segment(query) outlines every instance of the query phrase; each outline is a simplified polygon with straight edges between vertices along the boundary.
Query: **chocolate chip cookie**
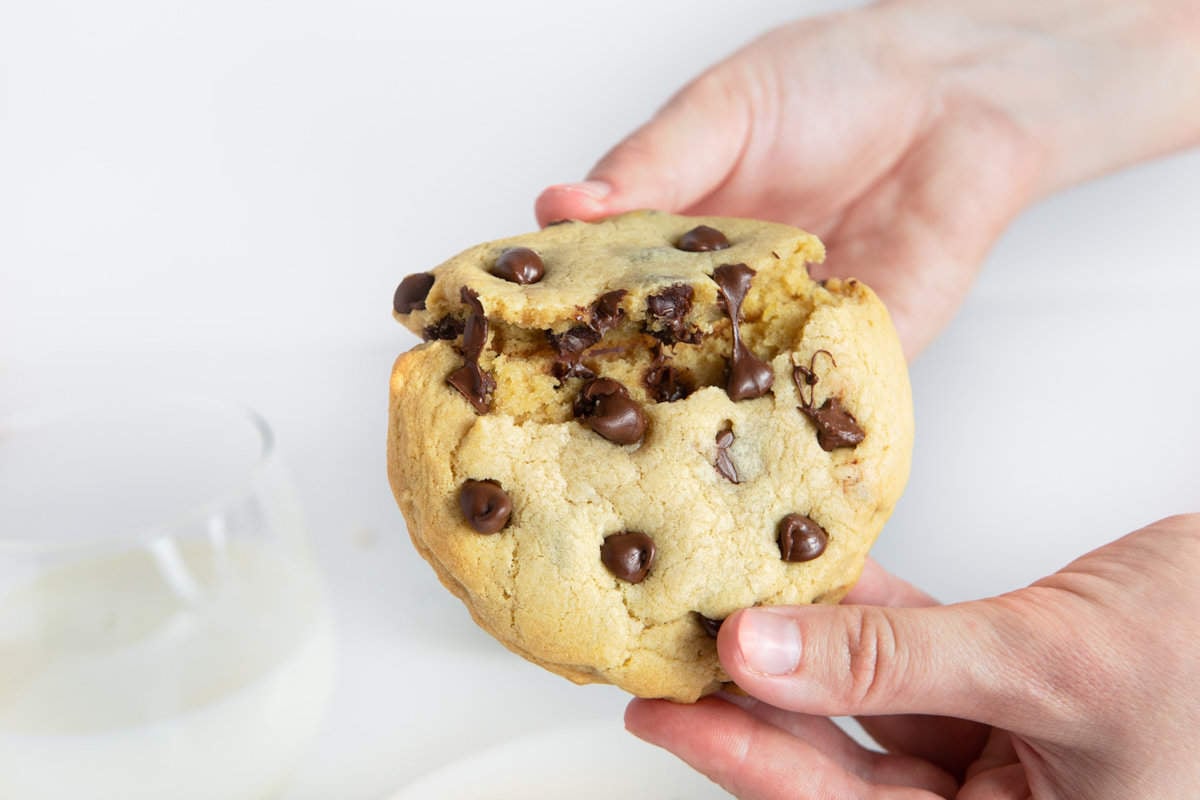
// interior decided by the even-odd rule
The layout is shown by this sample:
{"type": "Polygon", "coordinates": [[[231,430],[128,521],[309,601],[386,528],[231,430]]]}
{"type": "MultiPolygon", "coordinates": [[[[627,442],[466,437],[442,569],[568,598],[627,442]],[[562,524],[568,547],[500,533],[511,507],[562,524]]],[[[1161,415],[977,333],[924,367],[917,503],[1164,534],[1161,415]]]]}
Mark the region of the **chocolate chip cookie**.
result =
{"type": "Polygon", "coordinates": [[[473,247],[433,270],[405,277],[393,297],[396,318],[427,341],[397,358],[392,376],[388,452],[389,478],[416,548],[482,627],[518,654],[576,682],[611,682],[637,695],[692,701],[727,681],[713,643],[722,619],[751,605],[838,602],[858,578],[870,546],[900,495],[908,473],[912,439],[911,399],[904,358],[887,312],[872,292],[856,280],[813,281],[805,268],[825,255],[818,239],[793,227],[757,221],[634,212],[592,224],[568,221],[534,233],[473,247]]]}

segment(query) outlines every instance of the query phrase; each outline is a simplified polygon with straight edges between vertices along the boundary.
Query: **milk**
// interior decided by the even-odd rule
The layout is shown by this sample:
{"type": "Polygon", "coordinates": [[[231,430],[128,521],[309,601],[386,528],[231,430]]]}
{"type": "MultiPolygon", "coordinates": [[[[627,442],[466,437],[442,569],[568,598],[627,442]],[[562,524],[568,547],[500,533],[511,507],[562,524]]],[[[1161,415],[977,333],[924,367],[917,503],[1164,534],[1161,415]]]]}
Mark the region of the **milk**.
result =
{"type": "Polygon", "coordinates": [[[330,619],[313,568],[254,542],[176,544],[163,542],[59,566],[0,596],[0,800],[263,800],[274,795],[314,737],[332,682],[333,643],[330,619]]]}

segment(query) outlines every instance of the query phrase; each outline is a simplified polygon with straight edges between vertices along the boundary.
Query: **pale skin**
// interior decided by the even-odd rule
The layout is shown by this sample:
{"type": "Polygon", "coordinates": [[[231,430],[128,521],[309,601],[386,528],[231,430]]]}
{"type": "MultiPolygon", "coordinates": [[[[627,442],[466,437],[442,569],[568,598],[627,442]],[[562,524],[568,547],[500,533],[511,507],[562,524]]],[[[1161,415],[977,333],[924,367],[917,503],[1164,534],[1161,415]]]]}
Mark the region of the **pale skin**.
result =
{"type": "MultiPolygon", "coordinates": [[[[914,357],[954,315],[990,246],[1012,219],[1037,198],[1109,171],[1200,143],[1200,3],[1190,0],[1137,3],[1108,0],[901,0],[785,26],[753,42],[682,89],[653,119],[604,156],[584,182],[549,187],[537,200],[538,220],[593,219],[635,208],[757,217],[792,223],[823,236],[831,257],[815,274],[856,276],[874,287],[889,306],[907,354],[914,357]]],[[[1200,797],[1200,761],[1193,748],[1200,715],[1200,516],[1169,517],[1084,556],[1042,581],[1002,596],[945,606],[871,562],[843,606],[744,610],[726,619],[717,642],[722,664],[746,695],[724,695],[689,705],[635,699],[625,715],[629,731],[670,750],[744,800],[875,798],[882,800],[1036,800],[1200,797]],[[855,715],[886,752],[864,750],[828,720],[833,715],[855,715]]]]}

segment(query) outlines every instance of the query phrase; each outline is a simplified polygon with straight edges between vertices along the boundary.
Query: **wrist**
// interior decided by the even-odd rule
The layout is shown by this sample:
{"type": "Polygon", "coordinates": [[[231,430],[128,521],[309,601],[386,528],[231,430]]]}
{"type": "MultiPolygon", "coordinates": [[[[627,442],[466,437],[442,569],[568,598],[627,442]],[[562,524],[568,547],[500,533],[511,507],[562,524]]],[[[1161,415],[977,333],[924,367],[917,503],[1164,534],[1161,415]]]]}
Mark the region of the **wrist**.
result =
{"type": "Polygon", "coordinates": [[[1193,0],[1163,0],[1147,4],[1110,0],[1072,0],[1058,3],[979,0],[968,3],[944,0],[902,0],[877,7],[917,41],[938,94],[937,108],[971,103],[985,106],[1009,120],[1039,163],[1039,176],[1032,195],[1040,197],[1087,179],[1142,161],[1200,144],[1200,5],[1193,0]]]}

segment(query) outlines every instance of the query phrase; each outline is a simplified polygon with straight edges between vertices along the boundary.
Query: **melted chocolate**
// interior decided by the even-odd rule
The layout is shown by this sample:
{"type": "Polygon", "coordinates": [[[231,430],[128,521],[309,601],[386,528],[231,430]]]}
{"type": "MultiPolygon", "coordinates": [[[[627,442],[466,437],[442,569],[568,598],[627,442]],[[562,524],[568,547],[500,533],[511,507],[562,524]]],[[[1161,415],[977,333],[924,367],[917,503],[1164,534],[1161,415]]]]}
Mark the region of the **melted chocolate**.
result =
{"type": "Polygon", "coordinates": [[[687,397],[694,389],[687,375],[684,371],[669,365],[661,342],[654,342],[654,360],[643,376],[643,384],[652,398],[657,402],[673,402],[687,397]]]}
{"type": "Polygon", "coordinates": [[[466,322],[462,319],[450,316],[445,316],[423,329],[423,339],[428,340],[446,340],[455,339],[463,333],[466,322]]]}
{"type": "Polygon", "coordinates": [[[595,372],[580,362],[582,353],[599,342],[607,331],[618,325],[625,313],[618,305],[626,294],[627,290],[615,290],[602,295],[593,302],[588,312],[590,320],[586,325],[579,325],[559,334],[546,330],[547,339],[556,352],[556,359],[550,371],[559,382],[572,377],[595,378],[595,372]]]}
{"type": "Polygon", "coordinates": [[[794,513],[783,518],[778,526],[778,541],[782,560],[790,562],[805,562],[815,559],[824,553],[828,543],[828,534],[820,525],[806,515],[794,513]]]}
{"type": "Polygon", "coordinates": [[[813,388],[818,380],[813,368],[817,355],[824,353],[836,367],[836,362],[827,350],[818,350],[812,356],[809,367],[794,364],[792,376],[801,404],[798,408],[814,425],[817,431],[818,443],[823,450],[830,452],[838,448],[853,448],[865,439],[865,433],[852,414],[843,407],[839,398],[833,397],[829,398],[819,407],[814,407],[813,388]],[[804,393],[805,386],[809,390],[807,400],[804,393]]]}
{"type": "Polygon", "coordinates": [[[496,480],[467,480],[462,486],[459,496],[459,507],[464,517],[475,531],[485,534],[496,533],[505,527],[510,520],[512,509],[511,499],[496,480]]]}
{"type": "Polygon", "coordinates": [[[628,391],[620,382],[607,378],[594,378],[584,385],[574,403],[573,413],[594,431],[609,441],[624,445],[637,443],[643,438],[647,424],[645,414],[637,402],[630,398],[628,391]]]}
{"type": "Polygon", "coordinates": [[[450,373],[446,381],[468,400],[478,413],[487,413],[491,406],[491,395],[495,388],[495,380],[479,367],[479,358],[487,339],[487,320],[477,293],[466,287],[462,287],[460,297],[470,310],[464,325],[463,344],[464,365],[450,373]]]}
{"type": "Polygon", "coordinates": [[[680,369],[667,365],[649,367],[643,377],[643,384],[650,396],[657,402],[673,402],[685,398],[691,394],[693,388],[685,373],[680,369]]]}
{"type": "Polygon", "coordinates": [[[571,377],[594,377],[594,373],[580,362],[582,352],[599,341],[602,335],[589,326],[576,326],[560,334],[546,330],[546,337],[556,352],[555,362],[551,365],[551,372],[560,382],[571,377]]]}
{"type": "Polygon", "coordinates": [[[619,289],[602,294],[592,305],[590,309],[591,319],[590,325],[598,333],[602,335],[616,326],[626,314],[618,305],[628,292],[625,290],[619,289]]]}
{"type": "Polygon", "coordinates": [[[602,335],[590,326],[577,326],[557,335],[551,331],[546,331],[546,336],[560,358],[565,359],[577,356],[584,350],[600,341],[602,335]]]}
{"type": "Polygon", "coordinates": [[[531,249],[523,247],[517,247],[504,250],[489,271],[493,275],[508,281],[524,285],[535,283],[541,280],[544,275],[544,265],[540,256],[531,249]]]}
{"type": "Polygon", "coordinates": [[[714,466],[719,473],[733,484],[739,484],[740,480],[735,466],[727,449],[733,444],[735,438],[731,427],[727,426],[717,433],[715,441],[717,450],[714,466]]]}
{"type": "Polygon", "coordinates": [[[698,329],[692,329],[685,323],[685,318],[692,308],[694,289],[689,285],[680,283],[670,286],[657,294],[647,297],[647,313],[650,318],[658,323],[657,327],[650,329],[650,333],[664,343],[668,345],[680,342],[695,344],[699,342],[702,336],[698,329]]]}
{"type": "Polygon", "coordinates": [[[589,368],[578,361],[574,360],[556,360],[551,366],[550,372],[560,383],[569,378],[577,377],[590,379],[595,377],[595,373],[589,368]]]}
{"type": "Polygon", "coordinates": [[[417,273],[405,277],[396,288],[394,295],[394,309],[397,314],[408,314],[415,310],[422,310],[426,308],[425,301],[435,281],[435,276],[429,273],[417,273]]]}
{"type": "Polygon", "coordinates": [[[811,419],[818,429],[818,442],[820,447],[828,452],[838,448],[853,448],[863,441],[865,433],[857,423],[852,414],[842,407],[839,398],[828,398],[819,409],[801,408],[802,412],[811,419]]]}
{"type": "Polygon", "coordinates": [[[717,267],[713,275],[724,300],[724,307],[731,321],[733,346],[726,387],[727,395],[735,401],[760,397],[769,391],[773,383],[774,375],[770,365],[753,354],[741,339],[740,330],[741,308],[755,272],[744,264],[728,264],[717,267]]]}
{"type": "Polygon", "coordinates": [[[644,580],[653,564],[655,553],[655,545],[650,537],[640,532],[628,531],[609,535],[605,538],[601,547],[601,561],[617,579],[636,584],[644,580]]]}
{"type": "Polygon", "coordinates": [[[464,331],[462,344],[464,355],[468,360],[478,360],[486,343],[488,330],[488,323],[481,303],[476,292],[470,288],[463,286],[460,291],[461,302],[467,305],[469,312],[464,324],[464,331]]]}
{"type": "Polygon", "coordinates": [[[676,244],[677,249],[690,252],[701,252],[718,251],[730,247],[730,243],[722,232],[709,226],[702,225],[688,231],[682,235],[676,244]]]}

